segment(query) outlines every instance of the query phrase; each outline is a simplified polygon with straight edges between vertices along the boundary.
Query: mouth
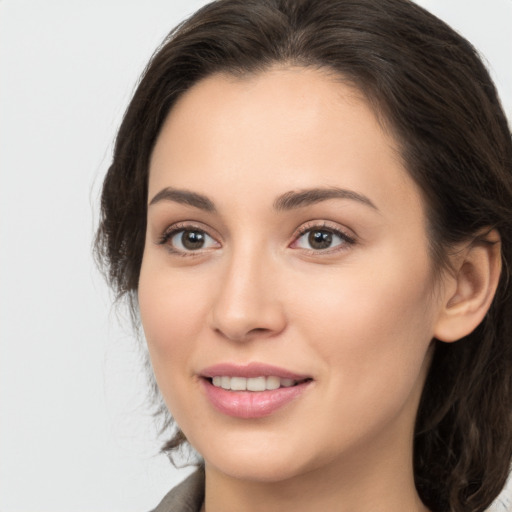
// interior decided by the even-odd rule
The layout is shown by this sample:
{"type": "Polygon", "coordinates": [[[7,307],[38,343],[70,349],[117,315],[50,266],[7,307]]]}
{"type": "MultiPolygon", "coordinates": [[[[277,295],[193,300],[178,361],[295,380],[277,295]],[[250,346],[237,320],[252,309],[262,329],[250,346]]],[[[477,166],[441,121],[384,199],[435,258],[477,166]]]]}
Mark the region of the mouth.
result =
{"type": "Polygon", "coordinates": [[[241,377],[237,376],[218,376],[206,379],[214,386],[225,390],[236,391],[244,391],[259,392],[276,390],[280,388],[290,388],[311,380],[310,378],[306,378],[297,380],[290,378],[283,378],[276,376],[241,377]]]}
{"type": "Polygon", "coordinates": [[[262,418],[273,414],[285,406],[297,401],[311,386],[313,379],[309,376],[299,375],[284,369],[269,365],[256,363],[240,366],[227,363],[214,366],[204,370],[200,375],[206,397],[217,411],[228,416],[244,419],[262,418]]]}

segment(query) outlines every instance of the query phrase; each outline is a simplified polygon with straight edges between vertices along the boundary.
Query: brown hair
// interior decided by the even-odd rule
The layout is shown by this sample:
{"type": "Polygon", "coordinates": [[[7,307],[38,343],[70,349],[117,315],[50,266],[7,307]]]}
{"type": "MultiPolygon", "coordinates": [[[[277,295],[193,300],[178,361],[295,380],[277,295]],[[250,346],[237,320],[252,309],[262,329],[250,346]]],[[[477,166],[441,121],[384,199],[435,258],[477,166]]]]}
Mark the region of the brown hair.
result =
{"type": "MultiPolygon", "coordinates": [[[[112,163],[105,178],[101,202],[101,221],[97,232],[96,251],[112,287],[121,296],[128,296],[134,311],[145,237],[148,170],[149,159],[163,122],[179,96],[202,78],[217,72],[240,74],[261,72],[276,63],[331,69],[361,90],[400,144],[406,168],[422,190],[428,207],[429,232],[433,261],[439,269],[446,263],[446,256],[453,243],[472,239],[484,229],[496,228],[501,235],[503,269],[496,295],[485,320],[467,338],[448,345],[435,340],[436,348],[418,412],[414,450],[414,467],[417,490],[425,504],[433,511],[475,512],[484,510],[500,492],[507,477],[512,454],[512,293],[507,271],[512,264],[512,139],[493,83],[473,47],[443,22],[408,0],[219,0],[204,7],[171,33],[151,60],[132,99],[118,133],[112,163]]],[[[180,432],[164,446],[167,451],[178,446],[186,439],[180,432]]]]}

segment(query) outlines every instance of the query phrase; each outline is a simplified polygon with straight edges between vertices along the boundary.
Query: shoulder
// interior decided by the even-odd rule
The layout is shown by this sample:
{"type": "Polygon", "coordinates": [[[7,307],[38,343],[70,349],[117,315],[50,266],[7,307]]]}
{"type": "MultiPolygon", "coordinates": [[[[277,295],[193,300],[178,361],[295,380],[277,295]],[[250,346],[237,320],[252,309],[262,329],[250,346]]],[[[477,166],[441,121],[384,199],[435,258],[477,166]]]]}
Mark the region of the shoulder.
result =
{"type": "Polygon", "coordinates": [[[162,500],[159,504],[152,512],[199,512],[202,506],[204,499],[204,469],[201,467],[182,482],[172,489],[162,500]]]}

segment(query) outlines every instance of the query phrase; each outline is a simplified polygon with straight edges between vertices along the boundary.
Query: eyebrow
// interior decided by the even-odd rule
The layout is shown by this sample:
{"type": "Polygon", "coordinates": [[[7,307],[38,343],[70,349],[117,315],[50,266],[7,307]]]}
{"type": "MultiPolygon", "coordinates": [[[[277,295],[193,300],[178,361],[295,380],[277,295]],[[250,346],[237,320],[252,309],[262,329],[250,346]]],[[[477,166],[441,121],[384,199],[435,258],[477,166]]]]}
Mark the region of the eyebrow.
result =
{"type": "Polygon", "coordinates": [[[176,189],[169,187],[163,189],[154,196],[149,203],[150,206],[164,200],[171,201],[187,205],[209,212],[217,212],[214,204],[207,196],[186,190],[176,189]]]}
{"type": "MultiPolygon", "coordinates": [[[[273,205],[275,210],[280,211],[286,211],[303,207],[332,199],[346,199],[356,201],[372,208],[378,211],[378,209],[372,201],[367,197],[354,191],[349,190],[336,187],[330,187],[326,188],[317,188],[295,191],[289,191],[280,196],[275,200],[273,205]]],[[[187,190],[175,189],[171,187],[166,187],[156,194],[149,203],[149,206],[165,200],[187,205],[209,212],[215,213],[216,209],[213,201],[204,195],[187,190]]]]}
{"type": "Polygon", "coordinates": [[[349,190],[336,187],[329,187],[327,188],[316,188],[297,191],[291,191],[284,194],[277,198],[274,203],[274,208],[279,211],[288,210],[299,208],[331,199],[345,199],[357,201],[378,211],[378,209],[372,201],[367,197],[354,191],[349,190]]]}

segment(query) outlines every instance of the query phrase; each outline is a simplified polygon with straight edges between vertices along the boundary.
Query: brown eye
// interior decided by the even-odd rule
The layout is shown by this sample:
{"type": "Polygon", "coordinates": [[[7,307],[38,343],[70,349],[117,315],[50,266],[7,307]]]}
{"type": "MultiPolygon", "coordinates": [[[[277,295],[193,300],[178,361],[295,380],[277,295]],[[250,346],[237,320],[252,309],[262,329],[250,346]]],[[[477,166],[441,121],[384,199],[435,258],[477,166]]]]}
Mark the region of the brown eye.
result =
{"type": "Polygon", "coordinates": [[[172,249],[183,253],[196,251],[214,248],[219,246],[218,242],[205,232],[199,229],[189,228],[191,229],[180,229],[175,231],[165,238],[164,243],[168,244],[172,249]]]}
{"type": "Polygon", "coordinates": [[[296,239],[291,246],[292,248],[305,249],[309,251],[315,251],[319,252],[323,251],[327,251],[331,249],[344,249],[355,244],[355,239],[346,234],[340,230],[321,226],[304,229],[301,234],[296,239]]]}
{"type": "Polygon", "coordinates": [[[308,235],[308,240],[309,246],[313,249],[321,250],[331,247],[333,239],[333,233],[328,231],[318,230],[311,230],[308,235]]]}
{"type": "Polygon", "coordinates": [[[190,250],[195,250],[200,249],[204,246],[205,242],[205,235],[203,232],[197,231],[184,230],[181,235],[181,243],[185,249],[190,250]]]}

